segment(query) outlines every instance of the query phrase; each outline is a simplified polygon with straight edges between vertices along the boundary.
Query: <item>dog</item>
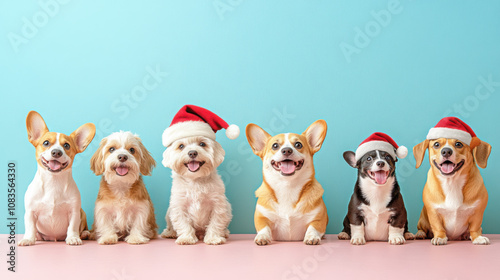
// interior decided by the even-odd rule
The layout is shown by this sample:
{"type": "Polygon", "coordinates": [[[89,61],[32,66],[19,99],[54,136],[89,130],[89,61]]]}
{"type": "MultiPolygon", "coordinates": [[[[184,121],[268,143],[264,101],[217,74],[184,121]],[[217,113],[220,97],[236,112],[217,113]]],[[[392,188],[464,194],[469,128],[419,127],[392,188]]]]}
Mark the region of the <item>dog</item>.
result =
{"type": "Polygon", "coordinates": [[[82,245],[82,239],[88,238],[86,215],[81,206],[81,200],[80,193],[72,176],[72,167],[76,154],[83,152],[91,142],[95,134],[95,126],[91,123],[84,124],[68,136],[64,134],[55,132],[49,132],[47,125],[39,113],[32,111],[28,114],[26,121],[29,141],[36,149],[36,159],[38,166],[37,171],[25,194],[25,231],[24,238],[18,242],[19,246],[25,246],[34,245],[36,240],[53,241],[64,240],[69,245],[82,245]]]}
{"type": "Polygon", "coordinates": [[[397,145],[387,134],[378,132],[373,134],[359,146],[356,152],[348,151],[344,152],[343,157],[348,164],[358,170],[358,176],[348,208],[348,212],[343,222],[344,228],[338,236],[339,239],[348,240],[354,245],[364,245],[366,240],[387,241],[393,245],[404,244],[406,240],[415,239],[408,229],[407,213],[395,174],[397,158],[404,158],[407,154],[407,147],[397,145]]]}
{"type": "Polygon", "coordinates": [[[102,175],[97,199],[95,203],[94,223],[90,239],[97,239],[98,244],[116,244],[120,239],[130,244],[143,244],[156,237],[158,228],[156,224],[153,205],[142,178],[142,175],[149,176],[156,165],[155,161],[138,136],[129,132],[120,131],[113,133],[102,140],[99,147],[91,158],[90,163],[91,170],[97,175],[102,175]]]}
{"type": "Polygon", "coordinates": [[[309,126],[302,134],[288,133],[272,136],[255,124],[249,124],[246,128],[247,139],[254,153],[263,160],[263,183],[255,193],[258,198],[254,218],[257,234],[254,241],[258,245],[269,245],[273,240],[284,241],[296,241],[301,240],[308,245],[318,245],[325,233],[328,222],[327,210],[322,197],[324,190],[316,179],[313,161],[313,155],[319,151],[326,136],[327,126],[325,120],[318,120],[309,126]]]}
{"type": "Polygon", "coordinates": [[[430,168],[423,192],[423,199],[424,205],[417,225],[418,231],[415,237],[419,239],[430,238],[433,245],[445,245],[449,240],[462,240],[471,239],[473,244],[486,245],[490,243],[489,239],[483,235],[481,226],[484,212],[488,201],[488,194],[477,166],[485,169],[491,150],[491,146],[478,138],[470,127],[458,118],[448,117],[441,120],[435,127],[430,130],[426,140],[415,146],[413,150],[416,161],[416,168],[420,168],[427,149],[429,153],[430,168]]]}

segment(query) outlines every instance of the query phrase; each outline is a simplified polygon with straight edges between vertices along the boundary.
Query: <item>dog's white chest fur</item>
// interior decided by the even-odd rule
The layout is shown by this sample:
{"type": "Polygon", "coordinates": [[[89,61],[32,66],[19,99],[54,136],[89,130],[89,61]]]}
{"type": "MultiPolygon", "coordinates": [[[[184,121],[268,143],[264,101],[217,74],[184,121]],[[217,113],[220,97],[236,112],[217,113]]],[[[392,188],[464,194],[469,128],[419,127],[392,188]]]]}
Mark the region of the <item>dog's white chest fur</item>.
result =
{"type": "Polygon", "coordinates": [[[466,178],[465,176],[455,176],[451,178],[442,178],[438,176],[440,180],[442,189],[445,196],[446,197],[444,203],[434,205],[438,212],[443,218],[447,236],[450,239],[460,239],[463,234],[467,232],[468,228],[468,220],[473,211],[478,205],[479,201],[477,201],[472,204],[464,204],[463,199],[463,188],[465,184],[466,178]]]}
{"type": "Polygon", "coordinates": [[[360,185],[365,199],[369,201],[370,205],[362,204],[358,207],[362,212],[364,216],[364,222],[365,236],[366,240],[387,241],[389,236],[389,221],[394,212],[389,208],[386,207],[392,198],[391,194],[393,189],[394,179],[393,177],[389,177],[386,183],[382,186],[374,184],[370,178],[360,178],[360,185]]]}

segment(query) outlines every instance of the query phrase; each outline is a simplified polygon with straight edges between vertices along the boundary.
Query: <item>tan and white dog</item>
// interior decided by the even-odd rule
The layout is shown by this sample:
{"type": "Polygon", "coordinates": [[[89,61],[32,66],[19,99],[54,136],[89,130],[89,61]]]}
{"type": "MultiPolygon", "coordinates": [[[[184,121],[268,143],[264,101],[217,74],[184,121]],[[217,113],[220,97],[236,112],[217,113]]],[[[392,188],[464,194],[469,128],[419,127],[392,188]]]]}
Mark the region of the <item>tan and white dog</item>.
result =
{"type": "Polygon", "coordinates": [[[88,237],[87,225],[85,212],[81,208],[81,200],[80,193],[72,176],[72,167],[75,155],[84,151],[92,140],[95,134],[95,126],[91,123],[84,124],[68,136],[64,134],[49,131],[45,122],[39,113],[32,111],[28,114],[26,122],[29,140],[36,149],[36,160],[38,164],[37,173],[28,188],[25,195],[25,233],[23,239],[18,242],[20,246],[34,245],[36,240],[54,241],[65,240],[68,245],[82,245],[82,240],[88,237]]]}
{"type": "Polygon", "coordinates": [[[95,205],[95,213],[91,239],[97,239],[98,244],[114,244],[122,239],[130,244],[144,244],[157,236],[157,226],[155,218],[153,205],[144,183],[141,175],[150,176],[156,163],[137,135],[127,132],[120,131],[112,134],[102,140],[98,149],[91,158],[90,166],[95,175],[102,175],[98,196],[95,205]]]}
{"type": "Polygon", "coordinates": [[[423,193],[424,206],[417,225],[418,231],[416,235],[417,239],[431,238],[432,245],[445,245],[449,240],[471,239],[474,244],[490,244],[489,239],[483,235],[481,226],[484,212],[488,201],[488,194],[477,165],[482,168],[486,168],[491,146],[477,137],[469,126],[457,118],[449,117],[441,120],[429,133],[426,140],[414,147],[413,151],[416,161],[416,168],[420,167],[425,155],[425,151],[429,149],[429,160],[431,165],[423,193]]]}
{"type": "Polygon", "coordinates": [[[285,241],[296,241],[300,240],[309,245],[318,245],[325,232],[328,221],[327,210],[322,197],[324,190],[315,178],[315,172],[313,162],[313,155],[319,151],[326,136],[327,126],[325,120],[318,120],[312,124],[301,134],[288,133],[272,136],[255,124],[249,124],[246,128],[246,135],[253,152],[263,160],[263,183],[255,193],[258,199],[254,219],[257,234],[254,241],[258,245],[265,245],[270,244],[272,240],[285,241]]]}

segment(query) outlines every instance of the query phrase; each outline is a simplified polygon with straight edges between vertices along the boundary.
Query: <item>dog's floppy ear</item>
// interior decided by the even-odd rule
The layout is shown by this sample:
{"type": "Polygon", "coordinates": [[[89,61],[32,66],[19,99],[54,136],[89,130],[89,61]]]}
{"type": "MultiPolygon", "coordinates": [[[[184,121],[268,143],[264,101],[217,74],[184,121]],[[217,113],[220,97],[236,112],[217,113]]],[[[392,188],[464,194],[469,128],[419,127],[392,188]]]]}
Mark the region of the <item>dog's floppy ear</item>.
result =
{"type": "Polygon", "coordinates": [[[358,168],[358,165],[356,160],[355,159],[355,153],[351,151],[347,151],[343,153],[343,157],[348,164],[352,167],[354,168],[358,168]]]}
{"type": "Polygon", "coordinates": [[[96,131],[95,125],[92,123],[86,123],[70,134],[70,137],[73,138],[76,144],[77,152],[80,153],[84,151],[94,138],[96,131]]]}
{"type": "Polygon", "coordinates": [[[146,148],[143,144],[141,140],[138,136],[134,135],[137,141],[141,151],[141,157],[140,172],[141,174],[146,176],[150,176],[154,167],[156,167],[156,162],[149,151],[146,148]]]}
{"type": "Polygon", "coordinates": [[[302,134],[302,135],[306,136],[307,140],[309,144],[312,149],[313,154],[320,150],[323,142],[326,136],[327,130],[327,126],[326,121],[322,120],[317,120],[306,129],[302,134]]]}
{"type": "Polygon", "coordinates": [[[104,157],[103,150],[107,143],[107,138],[103,138],[100,143],[99,147],[91,158],[90,161],[90,168],[96,175],[100,175],[103,174],[104,170],[104,157]]]}
{"type": "Polygon", "coordinates": [[[267,142],[271,137],[271,135],[269,134],[260,127],[258,125],[254,124],[251,123],[246,126],[246,136],[249,143],[254,153],[258,156],[262,158],[263,156],[263,151],[265,147],[267,142]]]}
{"type": "Polygon", "coordinates": [[[487,161],[491,152],[491,145],[483,141],[476,137],[473,137],[472,141],[471,142],[471,146],[474,158],[478,166],[482,168],[486,168],[487,166],[487,161]]]}
{"type": "Polygon", "coordinates": [[[421,165],[425,155],[425,151],[428,149],[429,141],[427,139],[413,147],[413,154],[415,158],[416,162],[416,168],[418,169],[421,165]]]}
{"type": "Polygon", "coordinates": [[[214,167],[218,167],[223,161],[225,156],[225,152],[221,145],[217,142],[215,141],[211,141],[213,142],[212,144],[214,151],[214,167]]]}
{"type": "Polygon", "coordinates": [[[36,146],[39,140],[45,133],[49,132],[48,127],[47,127],[45,122],[41,116],[40,114],[35,111],[30,111],[27,116],[26,123],[28,135],[29,142],[33,144],[32,145],[36,146]]]}

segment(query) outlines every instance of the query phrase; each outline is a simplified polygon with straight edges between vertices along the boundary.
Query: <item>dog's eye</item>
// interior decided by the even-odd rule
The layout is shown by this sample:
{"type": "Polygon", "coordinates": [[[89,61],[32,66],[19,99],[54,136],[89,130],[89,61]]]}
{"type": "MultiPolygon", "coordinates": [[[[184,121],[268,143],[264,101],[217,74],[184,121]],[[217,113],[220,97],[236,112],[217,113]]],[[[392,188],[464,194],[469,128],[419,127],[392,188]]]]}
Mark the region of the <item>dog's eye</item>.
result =
{"type": "Polygon", "coordinates": [[[48,140],[46,140],[43,142],[43,146],[48,146],[50,144],[48,140]]]}
{"type": "Polygon", "coordinates": [[[63,145],[64,149],[69,150],[70,149],[70,145],[67,143],[66,143],[63,145]]]}
{"type": "Polygon", "coordinates": [[[294,148],[300,149],[304,146],[299,142],[296,142],[294,146],[296,147],[294,148]]]}
{"type": "Polygon", "coordinates": [[[183,146],[185,145],[181,144],[177,147],[181,150],[185,147],[183,146]]]}
{"type": "Polygon", "coordinates": [[[115,149],[116,148],[112,147],[110,148],[109,149],[110,154],[111,153],[115,151],[115,149]]]}
{"type": "Polygon", "coordinates": [[[201,141],[199,145],[202,147],[205,147],[206,145],[206,143],[202,142],[201,141]]]}
{"type": "Polygon", "coordinates": [[[371,159],[373,158],[369,156],[366,160],[369,161],[373,160],[371,159]]]}
{"type": "Polygon", "coordinates": [[[435,142],[433,146],[435,147],[433,148],[439,148],[440,146],[439,142],[435,142]]]}
{"type": "Polygon", "coordinates": [[[390,160],[390,156],[388,155],[386,155],[385,158],[386,160],[390,160]]]}
{"type": "Polygon", "coordinates": [[[460,148],[464,147],[462,146],[464,145],[460,142],[456,142],[455,145],[455,147],[460,148]]]}
{"type": "Polygon", "coordinates": [[[134,154],[135,153],[135,149],[134,148],[130,148],[129,150],[131,154],[134,154]]]}
{"type": "Polygon", "coordinates": [[[279,144],[278,143],[274,143],[272,146],[273,151],[274,150],[277,150],[279,148],[279,144]]]}

